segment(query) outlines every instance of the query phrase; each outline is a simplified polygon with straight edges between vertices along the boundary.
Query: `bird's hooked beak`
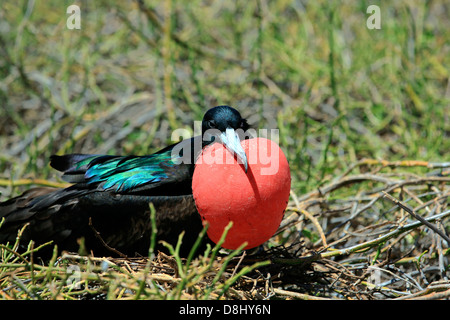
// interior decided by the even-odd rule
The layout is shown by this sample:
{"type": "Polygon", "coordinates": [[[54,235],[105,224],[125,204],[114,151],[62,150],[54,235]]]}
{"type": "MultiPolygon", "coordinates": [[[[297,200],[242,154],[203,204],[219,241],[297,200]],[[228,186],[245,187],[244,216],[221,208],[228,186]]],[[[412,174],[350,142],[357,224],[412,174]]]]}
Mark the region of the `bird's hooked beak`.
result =
{"type": "Polygon", "coordinates": [[[241,144],[241,141],[239,136],[236,131],[232,128],[227,128],[226,131],[221,133],[220,137],[223,144],[232,154],[236,154],[237,158],[241,161],[239,162],[244,165],[245,171],[247,174],[248,167],[248,163],[246,154],[241,144]]]}

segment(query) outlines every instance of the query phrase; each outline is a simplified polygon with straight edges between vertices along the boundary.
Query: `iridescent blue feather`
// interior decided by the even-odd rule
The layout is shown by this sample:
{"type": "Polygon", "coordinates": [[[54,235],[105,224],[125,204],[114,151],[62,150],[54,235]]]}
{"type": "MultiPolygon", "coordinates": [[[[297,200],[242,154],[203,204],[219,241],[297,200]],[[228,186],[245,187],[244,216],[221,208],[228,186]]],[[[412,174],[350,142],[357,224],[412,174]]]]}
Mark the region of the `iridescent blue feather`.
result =
{"type": "Polygon", "coordinates": [[[167,168],[176,164],[176,159],[172,159],[170,150],[166,152],[154,154],[146,156],[128,156],[124,157],[116,156],[96,156],[89,157],[77,162],[75,170],[85,167],[84,179],[87,184],[92,184],[101,183],[100,186],[104,189],[115,188],[116,192],[117,190],[127,191],[144,184],[158,182],[164,179],[168,178],[167,168]]]}

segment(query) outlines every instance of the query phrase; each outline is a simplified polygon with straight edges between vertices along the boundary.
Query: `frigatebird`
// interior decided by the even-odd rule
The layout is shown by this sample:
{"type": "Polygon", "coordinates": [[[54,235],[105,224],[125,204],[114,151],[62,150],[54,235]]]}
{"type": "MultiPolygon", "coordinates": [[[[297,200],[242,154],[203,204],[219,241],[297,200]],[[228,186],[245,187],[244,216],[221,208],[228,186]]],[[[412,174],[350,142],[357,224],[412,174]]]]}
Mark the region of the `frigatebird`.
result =
{"type": "MultiPolygon", "coordinates": [[[[38,244],[50,241],[57,245],[59,250],[75,251],[79,250],[79,239],[83,239],[86,249],[98,256],[119,253],[129,256],[137,254],[147,255],[150,244],[152,225],[150,217],[150,202],[156,210],[157,240],[163,240],[175,246],[181,232],[185,232],[180,254],[187,255],[203,227],[192,194],[192,178],[195,167],[195,160],[203,148],[215,141],[221,143],[241,161],[243,170],[247,170],[247,157],[240,143],[249,126],[237,110],[228,106],[218,106],[207,110],[202,121],[202,135],[193,137],[171,145],[153,154],[141,156],[128,156],[84,154],[53,155],[50,159],[50,164],[54,169],[63,172],[62,178],[73,185],[63,189],[40,187],[31,189],[18,196],[0,204],[0,220],[5,219],[0,229],[0,243],[13,242],[16,238],[18,230],[28,223],[22,235],[22,243],[27,244],[31,240],[38,244]]],[[[158,249],[165,249],[160,245],[158,249]]]]}

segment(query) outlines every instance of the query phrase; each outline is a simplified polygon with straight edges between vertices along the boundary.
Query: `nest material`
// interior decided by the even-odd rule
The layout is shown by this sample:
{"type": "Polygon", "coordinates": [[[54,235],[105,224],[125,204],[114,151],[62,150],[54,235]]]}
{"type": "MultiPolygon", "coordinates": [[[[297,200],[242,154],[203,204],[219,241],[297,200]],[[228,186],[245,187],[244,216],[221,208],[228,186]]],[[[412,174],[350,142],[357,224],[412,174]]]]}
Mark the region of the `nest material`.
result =
{"type": "Polygon", "coordinates": [[[281,257],[271,258],[282,270],[280,286],[290,292],[283,292],[288,296],[300,298],[295,293],[331,298],[362,299],[446,298],[450,296],[450,283],[448,279],[450,240],[448,236],[450,211],[448,199],[450,191],[449,163],[432,163],[415,161],[391,162],[365,159],[354,165],[347,172],[319,190],[298,198],[293,195],[295,205],[289,207],[278,236],[288,234],[286,244],[291,243],[292,248],[301,240],[307,240],[303,247],[291,254],[284,252],[281,257]],[[349,174],[356,169],[363,173],[353,175],[349,174]],[[303,237],[306,229],[309,236],[303,237]]]}

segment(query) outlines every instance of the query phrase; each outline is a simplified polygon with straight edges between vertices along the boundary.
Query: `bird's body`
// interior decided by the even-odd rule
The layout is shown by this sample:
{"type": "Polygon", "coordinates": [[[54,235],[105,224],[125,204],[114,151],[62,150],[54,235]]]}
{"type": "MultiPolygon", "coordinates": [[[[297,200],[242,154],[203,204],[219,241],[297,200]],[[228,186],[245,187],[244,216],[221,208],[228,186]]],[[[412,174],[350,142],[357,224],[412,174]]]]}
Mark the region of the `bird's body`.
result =
{"type": "MultiPolygon", "coordinates": [[[[42,188],[34,188],[17,197],[0,204],[0,219],[6,219],[0,229],[0,243],[13,242],[19,229],[28,224],[22,235],[22,243],[27,244],[31,239],[37,244],[53,241],[60,250],[76,251],[79,247],[79,239],[83,238],[86,249],[97,255],[111,255],[118,252],[128,255],[147,255],[152,231],[150,215],[150,202],[154,205],[156,212],[157,240],[162,240],[175,245],[181,232],[185,232],[180,254],[187,255],[203,227],[192,194],[192,176],[195,169],[195,160],[203,147],[216,140],[226,144],[230,138],[239,141],[239,136],[234,134],[234,130],[240,129],[247,130],[249,126],[236,110],[226,106],[211,108],[204,116],[202,128],[202,135],[176,143],[151,155],[143,156],[120,156],[75,154],[51,157],[50,166],[64,173],[62,178],[74,184],[64,189],[42,188]],[[211,129],[218,129],[218,134],[208,136],[215,138],[204,140],[205,132],[211,129]]],[[[242,149],[234,151],[242,158],[242,149]]],[[[236,144],[234,140],[230,147],[235,148],[236,144]]]]}

